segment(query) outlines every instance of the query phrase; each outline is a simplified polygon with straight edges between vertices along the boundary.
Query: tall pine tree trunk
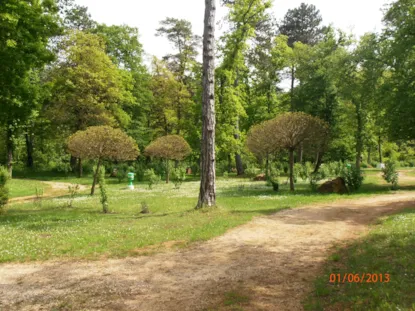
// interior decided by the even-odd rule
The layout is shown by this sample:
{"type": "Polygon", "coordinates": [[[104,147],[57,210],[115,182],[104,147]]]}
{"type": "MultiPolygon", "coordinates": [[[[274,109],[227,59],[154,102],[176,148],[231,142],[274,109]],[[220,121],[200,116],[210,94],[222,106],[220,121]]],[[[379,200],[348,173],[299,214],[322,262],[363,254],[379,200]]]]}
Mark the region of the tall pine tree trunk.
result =
{"type": "Polygon", "coordinates": [[[214,92],[215,72],[215,19],[216,7],[215,0],[205,0],[205,13],[203,47],[203,97],[202,120],[202,135],[201,158],[201,179],[199,199],[196,208],[210,207],[216,205],[216,190],[215,183],[216,179],[215,164],[215,128],[216,124],[215,113],[215,96],[214,92]]]}
{"type": "Polygon", "coordinates": [[[27,166],[28,168],[32,168],[34,167],[33,152],[33,140],[29,133],[26,133],[25,136],[26,145],[27,159],[27,166]]]}
{"type": "MultiPolygon", "coordinates": [[[[235,155],[235,160],[236,164],[237,174],[239,176],[244,175],[244,169],[241,155],[237,152],[235,155]]],[[[241,139],[240,138],[239,131],[239,116],[238,116],[235,128],[236,132],[233,137],[237,140],[241,139]]]]}
{"type": "Polygon", "coordinates": [[[12,178],[13,168],[13,151],[14,147],[13,140],[13,133],[11,128],[9,127],[8,126],[6,138],[7,160],[7,165],[10,178],[12,178]]]}
{"type": "Polygon", "coordinates": [[[363,149],[363,128],[364,124],[363,123],[362,108],[360,103],[355,103],[356,111],[357,122],[356,143],[356,169],[360,170],[361,164],[361,160],[363,149]]]}
{"type": "Polygon", "coordinates": [[[294,149],[290,149],[289,152],[289,166],[290,184],[290,191],[294,191],[295,190],[294,181],[294,149]]]}
{"type": "Polygon", "coordinates": [[[379,134],[378,143],[379,159],[379,163],[382,163],[383,159],[382,148],[382,140],[380,135],[379,134]]]}
{"type": "Polygon", "coordinates": [[[295,111],[294,102],[294,96],[295,78],[295,69],[294,64],[291,68],[291,88],[290,92],[291,106],[291,112],[293,112],[295,111]]]}

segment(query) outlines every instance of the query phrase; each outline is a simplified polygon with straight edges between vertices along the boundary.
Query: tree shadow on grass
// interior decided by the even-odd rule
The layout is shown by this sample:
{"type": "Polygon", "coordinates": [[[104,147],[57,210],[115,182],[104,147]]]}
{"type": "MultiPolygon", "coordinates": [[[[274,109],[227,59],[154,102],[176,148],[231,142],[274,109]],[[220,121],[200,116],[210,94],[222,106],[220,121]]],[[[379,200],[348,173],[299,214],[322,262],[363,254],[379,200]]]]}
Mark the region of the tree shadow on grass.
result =
{"type": "Polygon", "coordinates": [[[376,232],[353,243],[337,252],[332,260],[326,261],[324,274],[315,281],[314,291],[309,297],[305,304],[306,310],[325,310],[335,306],[336,311],[349,309],[358,310],[412,310],[415,306],[415,271],[414,267],[415,249],[415,236],[411,230],[403,230],[399,225],[400,217],[408,216],[414,218],[415,209],[409,209],[390,217],[396,221],[392,228],[387,226],[376,232]],[[343,275],[346,273],[359,273],[360,277],[364,273],[378,274],[376,282],[366,283],[370,277],[365,278],[363,284],[357,283],[342,283],[332,284],[328,282],[331,273],[343,275]],[[381,283],[379,273],[385,281],[385,274],[390,274],[390,283],[381,283]]]}

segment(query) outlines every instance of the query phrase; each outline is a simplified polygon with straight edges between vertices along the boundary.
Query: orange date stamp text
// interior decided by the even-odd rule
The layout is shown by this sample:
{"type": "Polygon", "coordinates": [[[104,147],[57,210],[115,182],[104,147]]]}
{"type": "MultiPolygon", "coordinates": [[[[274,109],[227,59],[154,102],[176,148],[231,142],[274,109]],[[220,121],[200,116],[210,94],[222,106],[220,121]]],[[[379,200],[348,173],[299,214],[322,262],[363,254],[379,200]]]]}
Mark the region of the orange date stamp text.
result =
{"type": "Polygon", "coordinates": [[[332,273],[334,274],[330,274],[329,281],[331,283],[389,283],[390,281],[390,274],[384,273],[386,274],[378,273],[352,273],[336,274],[332,273]]]}

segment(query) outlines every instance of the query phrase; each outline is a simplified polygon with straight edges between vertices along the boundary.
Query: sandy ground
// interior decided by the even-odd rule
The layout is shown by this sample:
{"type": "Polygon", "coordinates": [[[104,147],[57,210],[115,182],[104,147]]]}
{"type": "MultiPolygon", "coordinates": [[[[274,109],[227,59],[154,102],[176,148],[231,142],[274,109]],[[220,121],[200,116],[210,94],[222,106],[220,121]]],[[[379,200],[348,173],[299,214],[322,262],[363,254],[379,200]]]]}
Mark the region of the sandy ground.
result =
{"type": "Polygon", "coordinates": [[[408,192],[392,195],[383,195],[366,199],[338,201],[332,204],[319,205],[283,211],[271,216],[258,217],[246,224],[229,231],[224,235],[203,243],[198,243],[185,249],[167,251],[150,256],[90,262],[55,262],[20,264],[0,264],[0,311],[14,310],[141,310],[145,311],[237,310],[223,307],[224,293],[234,291],[251,297],[242,310],[302,310],[301,303],[311,289],[313,280],[320,272],[334,245],[338,245],[359,237],[367,232],[369,224],[374,222],[378,217],[391,214],[406,208],[415,206],[415,193],[408,192]]]}
{"type": "MultiPolygon", "coordinates": [[[[47,198],[56,197],[64,195],[68,195],[68,187],[73,184],[69,183],[57,182],[52,182],[46,181],[42,183],[44,183],[50,186],[45,192],[42,197],[43,198],[47,198]]],[[[37,199],[37,195],[31,195],[33,196],[28,196],[13,198],[8,201],[11,203],[30,201],[37,199]]],[[[87,187],[83,185],[79,185],[79,191],[84,191],[87,187]]]]}

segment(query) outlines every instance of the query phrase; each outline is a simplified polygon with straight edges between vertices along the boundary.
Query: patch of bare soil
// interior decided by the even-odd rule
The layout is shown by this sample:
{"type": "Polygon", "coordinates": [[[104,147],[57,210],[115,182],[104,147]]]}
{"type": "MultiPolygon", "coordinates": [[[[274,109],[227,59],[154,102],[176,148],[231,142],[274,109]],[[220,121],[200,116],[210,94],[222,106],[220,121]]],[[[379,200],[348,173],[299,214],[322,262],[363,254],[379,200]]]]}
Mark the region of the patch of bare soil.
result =
{"type": "Polygon", "coordinates": [[[180,250],[172,250],[150,256],[92,262],[54,262],[23,264],[0,264],[0,310],[16,310],[133,310],[148,311],[223,310],[224,293],[234,291],[249,297],[242,310],[302,310],[301,302],[311,290],[312,282],[320,271],[334,244],[344,243],[358,237],[367,232],[369,224],[374,222],[378,217],[388,215],[415,205],[415,194],[410,192],[355,200],[344,200],[336,203],[286,210],[271,216],[259,217],[248,223],[229,231],[224,235],[203,243],[194,244],[188,248],[180,250]]]}
{"type": "MultiPolygon", "coordinates": [[[[70,183],[56,182],[46,181],[42,183],[44,183],[48,185],[49,186],[46,190],[42,197],[43,198],[49,198],[56,197],[68,194],[68,188],[71,184],[70,183]]],[[[13,198],[8,201],[11,203],[22,202],[31,201],[37,199],[37,198],[36,194],[32,196],[28,196],[13,198]]],[[[79,185],[79,189],[80,191],[84,191],[87,187],[83,185],[79,185]]]]}

